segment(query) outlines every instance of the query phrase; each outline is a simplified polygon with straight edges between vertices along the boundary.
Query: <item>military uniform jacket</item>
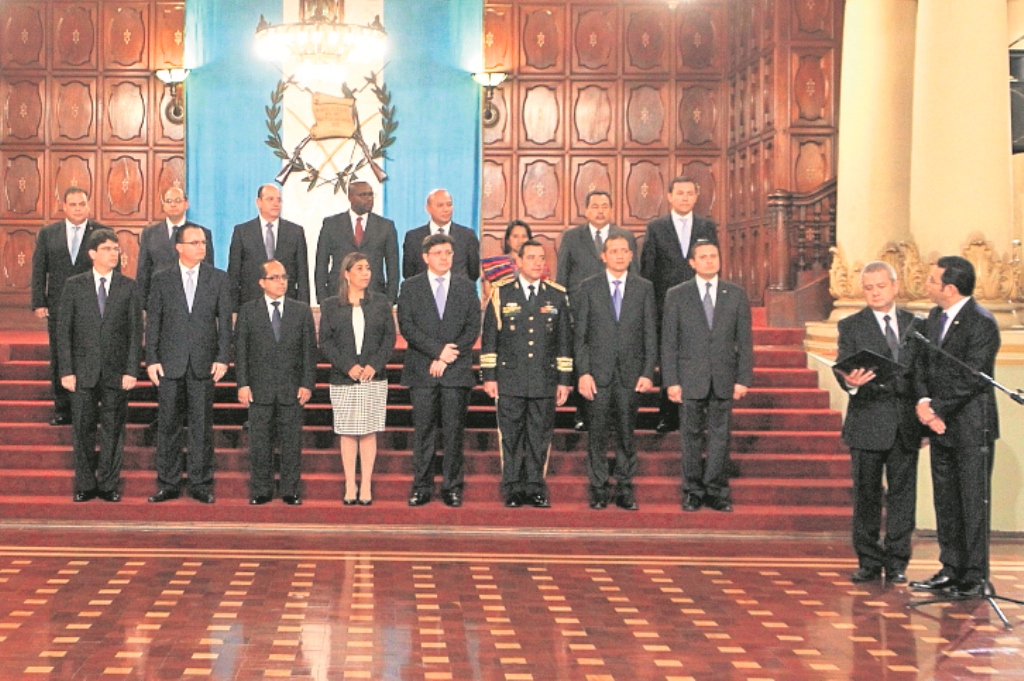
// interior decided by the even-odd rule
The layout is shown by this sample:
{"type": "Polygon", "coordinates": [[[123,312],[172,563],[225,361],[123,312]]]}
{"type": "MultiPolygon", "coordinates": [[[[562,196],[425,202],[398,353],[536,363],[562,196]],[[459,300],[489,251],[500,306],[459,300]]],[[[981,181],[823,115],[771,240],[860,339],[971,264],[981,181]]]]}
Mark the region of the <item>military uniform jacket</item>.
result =
{"type": "Polygon", "coordinates": [[[499,395],[530,398],[552,398],[558,385],[571,385],[573,364],[571,355],[572,337],[568,298],[563,287],[550,281],[537,281],[538,290],[528,303],[518,277],[510,282],[494,286],[484,317],[483,333],[480,363],[484,381],[497,380],[499,395]]]}

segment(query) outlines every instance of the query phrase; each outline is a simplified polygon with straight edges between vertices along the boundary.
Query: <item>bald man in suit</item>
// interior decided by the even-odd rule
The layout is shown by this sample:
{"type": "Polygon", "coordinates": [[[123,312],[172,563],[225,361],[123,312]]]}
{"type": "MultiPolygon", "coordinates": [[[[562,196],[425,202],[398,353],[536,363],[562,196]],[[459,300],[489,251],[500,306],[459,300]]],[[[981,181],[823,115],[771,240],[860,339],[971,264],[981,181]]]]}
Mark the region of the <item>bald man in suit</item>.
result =
{"type": "Polygon", "coordinates": [[[452,222],[453,208],[452,197],[446,189],[435,189],[427,195],[426,210],[430,216],[430,223],[407,232],[403,244],[403,278],[408,279],[427,270],[422,257],[422,245],[426,237],[433,234],[446,234],[453,239],[453,253],[452,272],[466,277],[472,282],[476,282],[480,274],[480,244],[474,230],[452,222]]]}

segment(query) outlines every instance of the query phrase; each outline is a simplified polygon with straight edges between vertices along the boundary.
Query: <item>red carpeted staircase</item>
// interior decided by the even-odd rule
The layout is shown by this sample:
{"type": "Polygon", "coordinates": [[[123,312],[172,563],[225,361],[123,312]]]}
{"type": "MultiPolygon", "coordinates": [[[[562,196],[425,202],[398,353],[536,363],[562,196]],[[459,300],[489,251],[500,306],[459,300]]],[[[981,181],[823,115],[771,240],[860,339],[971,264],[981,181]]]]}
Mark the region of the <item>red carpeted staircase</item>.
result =
{"type": "Polygon", "coordinates": [[[216,504],[209,506],[184,498],[157,505],[145,501],[155,491],[154,450],[155,388],[142,382],[132,395],[124,458],[124,500],[116,505],[99,501],[72,503],[71,428],[46,425],[52,414],[45,332],[0,332],[0,518],[69,520],[352,524],[519,527],[836,531],[849,527],[851,506],[848,453],[840,440],[840,414],[829,409],[827,393],[817,387],[817,374],[806,368],[802,329],[765,328],[762,310],[755,310],[755,383],[734,413],[732,457],[740,474],[732,480],[735,513],[727,514],[706,510],[687,514],[680,510],[680,434],[656,435],[657,396],[644,396],[637,436],[641,462],[636,487],[640,510],[632,513],[613,507],[597,512],[587,507],[585,458],[586,435],[572,431],[572,408],[559,409],[548,474],[552,509],[504,509],[498,491],[500,467],[492,404],[480,388],[473,392],[466,436],[467,478],[462,509],[448,509],[438,499],[421,508],[409,508],[411,419],[408,391],[397,384],[403,341],[389,367],[390,388],[387,432],[380,436],[372,507],[346,507],[341,504],[343,484],[340,456],[331,427],[326,365],[320,365],[318,388],[307,411],[303,456],[304,506],[290,508],[277,500],[261,507],[248,506],[247,434],[241,428],[247,412],[236,402],[232,372],[218,388],[216,411],[216,504]]]}

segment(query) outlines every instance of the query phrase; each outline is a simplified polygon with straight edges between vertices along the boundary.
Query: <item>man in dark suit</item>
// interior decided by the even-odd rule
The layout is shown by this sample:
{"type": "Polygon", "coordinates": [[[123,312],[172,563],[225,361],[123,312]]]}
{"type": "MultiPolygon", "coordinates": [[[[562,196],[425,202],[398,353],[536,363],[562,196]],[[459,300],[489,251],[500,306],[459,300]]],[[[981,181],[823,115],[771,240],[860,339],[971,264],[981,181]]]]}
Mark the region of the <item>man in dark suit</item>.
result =
{"type": "MultiPolygon", "coordinates": [[[[635,259],[637,251],[635,237],[628,231],[610,223],[613,213],[611,194],[602,190],[593,190],[585,196],[584,213],[589,223],[571,228],[563,233],[558,249],[556,281],[566,289],[570,296],[574,295],[582,282],[586,279],[604,271],[605,267],[601,257],[604,242],[613,234],[626,238],[635,260],[630,265],[630,272],[635,274],[637,270],[635,259]]],[[[577,396],[575,426],[576,431],[586,430],[586,402],[582,396],[577,396]]]]}
{"type": "Polygon", "coordinates": [[[424,271],[426,267],[422,258],[422,244],[427,236],[433,234],[446,234],[453,238],[453,260],[451,268],[453,274],[465,276],[472,282],[476,282],[480,275],[480,245],[476,233],[471,229],[452,222],[453,202],[448,190],[436,188],[427,195],[426,210],[430,217],[430,223],[407,232],[403,244],[403,278],[408,279],[424,271]]]}
{"type": "Polygon", "coordinates": [[[92,230],[83,248],[93,263],[92,270],[71,277],[65,282],[58,321],[58,347],[63,387],[70,392],[73,426],[74,502],[82,502],[97,497],[110,502],[121,501],[119,487],[122,457],[122,441],[127,412],[127,394],[135,385],[140,360],[142,333],[141,301],[134,281],[115,271],[121,255],[117,236],[111,229],[92,230]],[[102,424],[99,452],[95,451],[98,424],[102,424]]]}
{"type": "Polygon", "coordinates": [[[958,255],[939,258],[926,281],[926,292],[936,306],[929,312],[924,333],[932,345],[920,351],[914,377],[918,402],[916,408],[918,418],[929,430],[932,474],[941,570],[929,579],[910,583],[917,590],[941,591],[952,590],[958,596],[975,597],[985,594],[988,566],[989,500],[994,443],[999,436],[998,415],[993,387],[936,350],[940,348],[977,371],[993,376],[995,361],[1001,342],[998,326],[991,314],[972,298],[976,276],[971,262],[958,255]]]}
{"type": "MultiPolygon", "coordinates": [[[[666,292],[672,287],[694,278],[694,272],[689,263],[689,255],[694,244],[700,239],[717,243],[717,229],[715,223],[707,218],[694,214],[693,209],[699,197],[699,188],[695,180],[687,176],[677,176],[669,184],[667,196],[671,209],[668,214],[657,218],[648,223],[643,246],[640,271],[642,276],[654,284],[659,328],[663,317],[662,313],[666,292]]],[[[678,407],[667,398],[667,391],[663,389],[657,432],[664,433],[678,429],[678,407]]]]}
{"type": "Polygon", "coordinates": [[[387,295],[389,301],[393,305],[397,299],[399,281],[397,233],[394,222],[371,212],[375,197],[370,183],[359,181],[350,184],[348,194],[350,210],[324,219],[317,246],[315,271],[314,276],[317,298],[321,302],[337,294],[340,280],[341,262],[348,253],[357,251],[366,255],[372,274],[370,288],[387,295]]]}
{"type": "Polygon", "coordinates": [[[452,271],[454,239],[446,234],[432,234],[424,239],[420,248],[427,270],[404,281],[398,300],[398,319],[400,331],[407,342],[401,383],[409,387],[413,411],[413,479],[409,506],[419,506],[430,501],[433,488],[433,464],[437,425],[439,417],[444,445],[442,495],[445,504],[452,507],[461,506],[464,477],[463,466],[463,438],[470,391],[476,382],[472,367],[472,348],[480,332],[480,307],[474,284],[469,279],[452,271]]]}
{"type": "Polygon", "coordinates": [[[719,279],[720,261],[718,245],[711,242],[699,242],[691,249],[689,261],[697,276],[692,280],[671,288],[666,295],[661,342],[661,369],[670,400],[680,405],[684,500],[682,509],[696,512],[703,504],[717,511],[732,512],[727,468],[731,431],[732,402],[745,396],[753,378],[753,350],[750,306],[745,291],[739,286],[719,279]],[[701,459],[705,441],[707,446],[706,462],[701,459]]]}
{"type": "Polygon", "coordinates": [[[305,233],[301,226],[280,218],[282,204],[280,190],[274,184],[264,184],[258,191],[256,202],[259,215],[250,221],[235,225],[230,246],[228,273],[233,310],[237,311],[240,305],[263,295],[259,282],[262,275],[262,264],[273,259],[282,263],[290,274],[287,296],[306,303],[310,302],[307,251],[305,233]]]}
{"type": "Polygon", "coordinates": [[[59,362],[59,353],[57,345],[57,325],[62,291],[66,280],[71,276],[88,271],[92,265],[86,249],[80,248],[92,231],[104,226],[89,219],[90,201],[88,193],[79,187],[69,187],[64,193],[62,207],[66,218],[43,228],[38,233],[32,268],[32,308],[39,319],[47,319],[50,355],[51,379],[55,408],[50,425],[68,425],[72,423],[70,395],[61,382],[62,371],[59,362]]]}
{"type": "Polygon", "coordinates": [[[615,461],[616,490],[612,498],[618,506],[627,510],[638,510],[633,483],[638,465],[634,434],[639,406],[639,394],[653,389],[653,373],[658,360],[658,346],[654,290],[650,282],[628,271],[633,255],[625,238],[613,234],[604,243],[602,258],[606,266],[605,272],[585,280],[572,298],[575,321],[575,355],[580,394],[590,402],[589,412],[590,420],[588,455],[588,468],[590,507],[603,510],[608,502],[609,469],[607,455],[607,435],[609,426],[613,427],[618,437],[615,461]]]}
{"type": "Polygon", "coordinates": [[[526,503],[542,509],[551,506],[544,478],[557,407],[564,404],[572,388],[571,323],[568,298],[560,285],[542,279],[546,265],[543,244],[529,239],[519,249],[519,273],[514,279],[495,284],[485,311],[480,363],[486,392],[496,402],[502,461],[501,492],[507,507],[518,507],[526,503]]]}
{"type": "MultiPolygon", "coordinates": [[[[188,205],[187,197],[180,187],[171,187],[165,193],[161,201],[166,218],[147,227],[141,232],[136,281],[142,295],[143,305],[147,301],[150,284],[153,273],[177,263],[178,256],[175,246],[175,232],[185,224],[188,205]]],[[[208,244],[205,261],[212,266],[214,262],[214,250],[211,231],[202,226],[208,244]]]]}
{"type": "Polygon", "coordinates": [[[158,433],[156,459],[158,490],[148,501],[161,502],[178,497],[183,465],[179,436],[186,403],[189,423],[187,468],[189,493],[202,503],[213,503],[213,405],[214,385],[227,372],[232,336],[232,306],[228,278],[225,272],[204,263],[206,243],[203,229],[186,224],[177,234],[178,264],[153,274],[145,331],[148,376],[158,389],[158,433]]]}
{"type": "Polygon", "coordinates": [[[236,358],[235,365],[239,401],[249,409],[250,434],[250,505],[266,504],[273,498],[274,474],[271,423],[275,425],[280,448],[280,491],[282,500],[288,505],[301,505],[301,444],[304,406],[310,399],[315,383],[316,330],[311,310],[306,303],[286,299],[288,276],[281,262],[274,260],[262,264],[263,274],[259,282],[265,296],[245,303],[238,313],[235,338],[236,358]]]}
{"type": "Polygon", "coordinates": [[[884,569],[886,582],[896,584],[906,583],[905,571],[911,556],[911,540],[915,525],[917,466],[921,437],[921,426],[916,418],[912,370],[919,344],[912,336],[918,325],[914,314],[896,307],[895,303],[899,290],[896,272],[888,263],[877,261],[866,264],[861,273],[861,283],[867,307],[839,322],[838,361],[842,362],[866,349],[904,365],[906,370],[886,383],[880,383],[870,368],[858,368],[848,373],[835,369],[837,380],[850,396],[842,437],[851,450],[853,486],[853,544],[860,567],[851,576],[851,581],[859,583],[877,580],[884,569]],[[884,545],[880,542],[883,496],[887,507],[884,545]],[[883,493],[883,469],[885,474],[887,491],[883,493]]]}

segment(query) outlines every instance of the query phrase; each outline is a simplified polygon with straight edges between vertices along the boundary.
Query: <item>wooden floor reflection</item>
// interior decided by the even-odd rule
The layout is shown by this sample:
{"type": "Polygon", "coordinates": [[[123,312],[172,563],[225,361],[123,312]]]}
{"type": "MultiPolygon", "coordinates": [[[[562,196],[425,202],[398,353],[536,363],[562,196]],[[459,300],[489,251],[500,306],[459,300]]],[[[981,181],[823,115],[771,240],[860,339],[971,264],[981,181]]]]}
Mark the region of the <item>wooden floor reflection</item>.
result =
{"type": "MultiPolygon", "coordinates": [[[[907,589],[849,583],[848,575],[856,566],[844,536],[571,534],[538,532],[325,530],[299,527],[258,528],[64,527],[0,524],[0,679],[364,679],[545,681],[710,680],[950,679],[1000,676],[1019,678],[1024,667],[1024,608],[1006,604],[1005,613],[1018,628],[1007,632],[984,601],[907,610],[907,589]]],[[[1024,543],[1002,538],[993,547],[993,583],[1003,595],[1024,598],[1024,543]]],[[[934,541],[918,540],[910,578],[929,576],[937,567],[934,541]]]]}

